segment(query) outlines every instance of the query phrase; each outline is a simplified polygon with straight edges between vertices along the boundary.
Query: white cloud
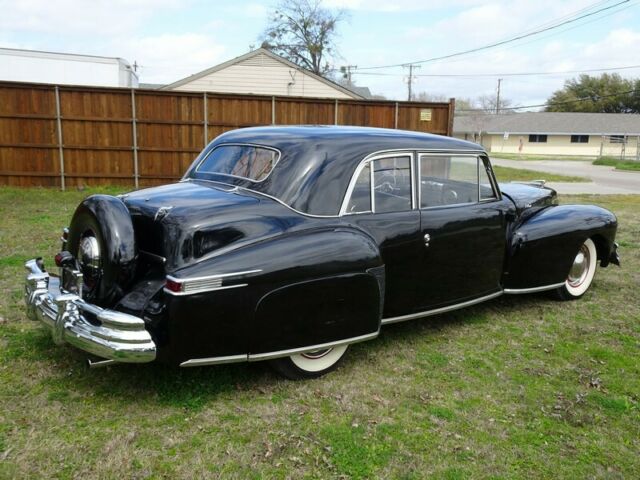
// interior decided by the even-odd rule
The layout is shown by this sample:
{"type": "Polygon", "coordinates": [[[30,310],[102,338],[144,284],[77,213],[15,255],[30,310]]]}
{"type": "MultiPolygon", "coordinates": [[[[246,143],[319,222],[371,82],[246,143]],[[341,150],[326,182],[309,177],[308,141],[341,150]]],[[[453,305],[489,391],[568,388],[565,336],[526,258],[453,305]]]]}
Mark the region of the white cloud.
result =
{"type": "Polygon", "coordinates": [[[205,69],[229,59],[224,57],[225,47],[210,35],[187,33],[189,34],[172,34],[117,40],[112,44],[111,49],[120,53],[131,62],[135,61],[141,66],[140,81],[147,83],[169,83],[205,69]]]}
{"type": "Polygon", "coordinates": [[[0,0],[0,30],[45,33],[57,33],[61,35],[80,34],[87,34],[105,36],[114,35],[132,32],[149,17],[160,10],[182,7],[184,3],[177,0],[94,0],[90,2],[75,0],[48,1],[44,0],[0,0]]]}

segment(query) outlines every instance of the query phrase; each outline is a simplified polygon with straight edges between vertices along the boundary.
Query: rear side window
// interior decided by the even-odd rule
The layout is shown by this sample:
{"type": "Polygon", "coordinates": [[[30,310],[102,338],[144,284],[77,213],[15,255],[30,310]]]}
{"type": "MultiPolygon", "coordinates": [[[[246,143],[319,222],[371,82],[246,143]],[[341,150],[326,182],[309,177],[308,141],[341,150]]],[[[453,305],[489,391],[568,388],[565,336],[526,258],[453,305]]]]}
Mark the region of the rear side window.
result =
{"type": "Polygon", "coordinates": [[[278,151],[263,147],[247,145],[220,145],[211,151],[196,168],[197,173],[219,174],[233,176],[258,182],[264,180],[271,172],[277,163],[279,156],[278,151]]]}
{"type": "Polygon", "coordinates": [[[350,214],[370,212],[381,213],[404,211],[413,209],[412,167],[411,169],[412,155],[404,154],[369,160],[362,166],[351,189],[344,213],[350,214]]]}
{"type": "Polygon", "coordinates": [[[374,191],[374,212],[381,213],[411,210],[412,206],[411,179],[411,157],[407,156],[385,158],[373,161],[374,191]]]}

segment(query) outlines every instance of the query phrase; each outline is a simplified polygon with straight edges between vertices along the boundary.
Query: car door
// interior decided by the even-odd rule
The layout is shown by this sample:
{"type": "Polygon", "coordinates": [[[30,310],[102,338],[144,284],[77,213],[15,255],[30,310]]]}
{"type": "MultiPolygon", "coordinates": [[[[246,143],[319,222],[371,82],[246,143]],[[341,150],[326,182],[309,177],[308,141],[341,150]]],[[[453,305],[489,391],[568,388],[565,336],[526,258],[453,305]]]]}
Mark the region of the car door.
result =
{"type": "Polygon", "coordinates": [[[362,164],[356,172],[343,206],[342,213],[346,221],[356,225],[368,232],[376,241],[379,246],[385,265],[385,292],[383,318],[391,316],[403,315],[414,311],[417,291],[415,281],[422,248],[420,228],[420,213],[417,207],[416,179],[414,157],[414,152],[394,152],[373,157],[362,164]]]}
{"type": "Polygon", "coordinates": [[[490,168],[487,158],[474,154],[444,154],[418,153],[420,227],[422,240],[421,265],[416,281],[418,288],[418,311],[427,311],[472,300],[500,292],[506,244],[506,215],[508,204],[507,200],[502,200],[490,168]]]}

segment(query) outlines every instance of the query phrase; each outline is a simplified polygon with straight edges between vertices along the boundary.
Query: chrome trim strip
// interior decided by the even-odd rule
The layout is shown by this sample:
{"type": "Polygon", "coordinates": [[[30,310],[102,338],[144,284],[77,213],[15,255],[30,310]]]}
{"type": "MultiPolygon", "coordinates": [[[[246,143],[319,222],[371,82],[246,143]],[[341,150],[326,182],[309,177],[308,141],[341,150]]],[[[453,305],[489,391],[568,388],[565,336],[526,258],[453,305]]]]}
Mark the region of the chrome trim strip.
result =
{"type": "Polygon", "coordinates": [[[177,292],[172,291],[163,286],[163,291],[168,294],[175,296],[183,296],[190,295],[207,292],[223,290],[249,286],[245,283],[243,284],[236,284],[232,285],[215,287],[195,289],[187,291],[177,292]]]}
{"type": "Polygon", "coordinates": [[[471,300],[457,304],[417,313],[401,316],[382,319],[381,324],[384,325],[391,324],[428,316],[444,313],[474,305],[501,296],[504,291],[500,291],[492,294],[471,300]]]}
{"type": "Polygon", "coordinates": [[[379,330],[372,333],[337,341],[310,346],[272,352],[253,354],[248,354],[248,362],[267,360],[284,357],[296,354],[332,347],[356,343],[376,338],[379,334],[379,330]]]}
{"type": "Polygon", "coordinates": [[[524,294],[540,292],[551,290],[563,286],[565,282],[537,287],[521,289],[504,289],[504,294],[524,294]]]}
{"type": "Polygon", "coordinates": [[[183,283],[189,281],[198,281],[237,276],[247,275],[249,274],[262,272],[262,269],[256,269],[254,270],[227,273],[223,274],[214,274],[205,276],[193,277],[182,277],[182,278],[171,276],[173,275],[167,275],[166,278],[179,283],[183,283]]]}
{"type": "Polygon", "coordinates": [[[290,356],[290,355],[307,352],[320,349],[356,343],[376,338],[379,334],[380,330],[373,333],[327,343],[273,352],[254,354],[246,354],[195,359],[191,359],[181,363],[179,367],[188,367],[225,364],[232,363],[261,361],[290,356]]]}
{"type": "Polygon", "coordinates": [[[248,361],[248,357],[247,353],[242,355],[235,355],[218,357],[214,357],[195,359],[191,359],[180,363],[180,367],[191,367],[211,365],[216,365],[233,363],[244,362],[248,361]]]}
{"type": "Polygon", "coordinates": [[[262,272],[261,268],[256,270],[233,272],[222,274],[215,274],[206,276],[177,278],[171,275],[166,276],[167,279],[176,283],[182,284],[184,289],[179,292],[175,292],[164,287],[163,291],[174,296],[181,296],[213,291],[223,290],[233,288],[246,287],[247,283],[228,285],[223,285],[223,279],[231,277],[240,277],[246,275],[262,272]]]}

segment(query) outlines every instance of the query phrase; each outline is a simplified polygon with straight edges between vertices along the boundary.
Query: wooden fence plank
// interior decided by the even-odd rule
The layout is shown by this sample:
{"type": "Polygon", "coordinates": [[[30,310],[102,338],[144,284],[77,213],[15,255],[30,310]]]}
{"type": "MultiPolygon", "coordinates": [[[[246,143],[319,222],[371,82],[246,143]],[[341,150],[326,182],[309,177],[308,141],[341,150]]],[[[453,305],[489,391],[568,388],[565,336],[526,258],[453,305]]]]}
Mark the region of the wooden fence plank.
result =
{"type": "Polygon", "coordinates": [[[451,135],[454,101],[433,103],[324,99],[194,92],[186,92],[0,82],[0,185],[64,187],[113,184],[140,187],[160,184],[179,179],[202,148],[213,138],[232,129],[275,124],[324,124],[357,125],[405,129],[451,135]],[[425,109],[430,111],[429,120],[422,114],[425,109]]]}

